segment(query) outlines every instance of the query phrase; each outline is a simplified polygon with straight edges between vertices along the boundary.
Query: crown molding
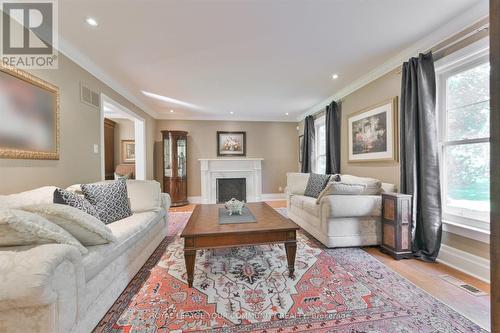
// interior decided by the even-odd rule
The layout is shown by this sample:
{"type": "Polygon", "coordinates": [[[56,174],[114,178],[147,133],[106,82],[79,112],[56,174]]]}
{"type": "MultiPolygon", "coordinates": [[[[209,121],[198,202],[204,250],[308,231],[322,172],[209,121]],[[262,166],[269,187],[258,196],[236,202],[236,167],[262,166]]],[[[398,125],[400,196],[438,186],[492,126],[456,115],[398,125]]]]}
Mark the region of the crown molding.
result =
{"type": "Polygon", "coordinates": [[[59,52],[63,53],[67,57],[81,67],[101,81],[107,85],[112,89],[127,99],[137,107],[152,117],[157,119],[158,115],[155,111],[151,109],[138,99],[136,95],[127,90],[103,70],[88,58],[88,57],[78,50],[70,43],[61,36],[59,36],[59,52]]]}
{"type": "Polygon", "coordinates": [[[284,122],[297,123],[296,117],[292,116],[285,119],[278,117],[261,117],[257,118],[249,117],[244,117],[236,115],[221,115],[219,114],[202,116],[198,115],[188,115],[165,113],[158,112],[156,119],[159,120],[180,120],[203,121],[222,121],[255,122],[284,122]]]}
{"type": "Polygon", "coordinates": [[[467,10],[463,13],[452,20],[446,23],[432,33],[421,39],[389,59],[385,62],[371,71],[346,86],[333,95],[325,99],[319,103],[313,106],[297,117],[297,121],[303,120],[306,116],[314,114],[323,109],[334,100],[339,100],[390,72],[400,66],[411,57],[415,56],[419,53],[428,51],[433,47],[441,43],[461,31],[488,17],[489,7],[487,1],[483,1],[467,10]]]}

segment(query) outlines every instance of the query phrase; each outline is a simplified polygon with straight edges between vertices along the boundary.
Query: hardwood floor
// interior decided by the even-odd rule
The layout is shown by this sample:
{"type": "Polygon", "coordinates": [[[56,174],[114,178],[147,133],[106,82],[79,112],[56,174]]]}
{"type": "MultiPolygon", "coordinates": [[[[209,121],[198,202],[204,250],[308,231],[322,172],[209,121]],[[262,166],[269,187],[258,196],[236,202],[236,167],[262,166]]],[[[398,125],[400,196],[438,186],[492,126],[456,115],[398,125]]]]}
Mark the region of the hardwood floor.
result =
{"type": "MultiPolygon", "coordinates": [[[[397,261],[387,255],[382,253],[375,247],[365,247],[364,250],[390,268],[430,294],[455,310],[486,329],[490,329],[490,284],[484,282],[480,280],[440,263],[429,263],[418,260],[403,260],[397,261]],[[475,296],[441,279],[439,276],[446,274],[459,279],[489,294],[485,296],[475,296]]],[[[171,208],[170,212],[189,212],[193,210],[195,205],[191,204],[186,206],[171,208]]],[[[286,207],[286,202],[283,200],[266,202],[272,207],[277,208],[286,207]]]]}

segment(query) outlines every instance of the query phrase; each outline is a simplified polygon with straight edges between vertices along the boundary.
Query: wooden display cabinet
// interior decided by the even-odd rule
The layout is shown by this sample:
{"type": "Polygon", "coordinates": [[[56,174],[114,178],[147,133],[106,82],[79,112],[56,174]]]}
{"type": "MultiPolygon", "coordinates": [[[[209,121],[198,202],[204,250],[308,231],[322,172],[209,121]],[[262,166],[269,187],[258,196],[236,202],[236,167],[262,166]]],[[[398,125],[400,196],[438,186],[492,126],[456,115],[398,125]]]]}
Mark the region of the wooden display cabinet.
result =
{"type": "Polygon", "coordinates": [[[186,205],[189,203],[187,199],[187,136],[188,132],[182,131],[162,131],[162,139],[163,165],[162,169],[163,175],[163,191],[170,194],[171,200],[171,205],[173,207],[186,205]]]}

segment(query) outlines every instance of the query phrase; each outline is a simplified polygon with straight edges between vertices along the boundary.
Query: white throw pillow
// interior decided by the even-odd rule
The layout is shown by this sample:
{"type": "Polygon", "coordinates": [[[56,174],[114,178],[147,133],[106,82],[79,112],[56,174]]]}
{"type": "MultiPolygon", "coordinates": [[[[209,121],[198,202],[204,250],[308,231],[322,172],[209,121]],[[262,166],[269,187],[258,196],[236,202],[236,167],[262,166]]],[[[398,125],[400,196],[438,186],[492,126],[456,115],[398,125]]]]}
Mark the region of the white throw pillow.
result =
{"type": "Polygon", "coordinates": [[[351,175],[341,175],[341,183],[350,184],[363,184],[365,185],[365,189],[362,194],[361,192],[360,194],[365,195],[377,195],[381,193],[382,191],[382,183],[380,180],[371,178],[363,177],[359,177],[351,175]]]}
{"type": "Polygon", "coordinates": [[[54,186],[46,186],[31,190],[14,194],[6,195],[0,195],[0,208],[10,208],[14,209],[29,205],[44,204],[53,203],[53,194],[56,187],[54,186]]]}
{"type": "Polygon", "coordinates": [[[116,239],[109,228],[105,224],[95,217],[71,206],[60,204],[46,204],[23,207],[22,209],[42,216],[67,231],[81,243],[86,246],[99,245],[115,241],[116,239]]]}
{"type": "Polygon", "coordinates": [[[324,196],[331,195],[365,195],[366,188],[366,184],[352,184],[340,182],[329,182],[325,188],[321,193],[316,202],[318,205],[324,196]]]}
{"type": "Polygon", "coordinates": [[[76,247],[83,255],[89,252],[81,243],[65,230],[57,225],[49,221],[43,217],[33,213],[16,209],[0,208],[0,246],[17,246],[38,244],[51,243],[58,243],[71,245],[76,247]]]}
{"type": "Polygon", "coordinates": [[[148,211],[158,211],[162,206],[161,188],[160,184],[156,181],[140,180],[127,180],[127,189],[130,202],[130,206],[133,213],[143,212],[148,211]]]}

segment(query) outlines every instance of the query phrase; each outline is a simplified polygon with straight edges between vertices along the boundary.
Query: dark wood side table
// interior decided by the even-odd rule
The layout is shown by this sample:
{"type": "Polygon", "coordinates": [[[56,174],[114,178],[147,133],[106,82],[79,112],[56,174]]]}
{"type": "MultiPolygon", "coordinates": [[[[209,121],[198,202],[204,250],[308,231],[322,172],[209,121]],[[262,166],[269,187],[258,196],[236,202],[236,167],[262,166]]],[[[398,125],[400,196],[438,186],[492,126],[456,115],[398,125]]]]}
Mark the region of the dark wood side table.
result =
{"type": "Polygon", "coordinates": [[[412,238],[411,234],[412,230],[412,196],[398,193],[384,193],[382,196],[382,238],[381,251],[390,255],[397,260],[405,258],[412,258],[412,246],[411,242],[412,238]]]}

